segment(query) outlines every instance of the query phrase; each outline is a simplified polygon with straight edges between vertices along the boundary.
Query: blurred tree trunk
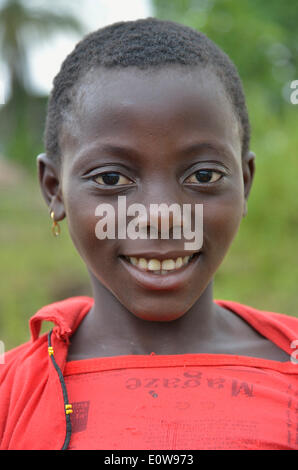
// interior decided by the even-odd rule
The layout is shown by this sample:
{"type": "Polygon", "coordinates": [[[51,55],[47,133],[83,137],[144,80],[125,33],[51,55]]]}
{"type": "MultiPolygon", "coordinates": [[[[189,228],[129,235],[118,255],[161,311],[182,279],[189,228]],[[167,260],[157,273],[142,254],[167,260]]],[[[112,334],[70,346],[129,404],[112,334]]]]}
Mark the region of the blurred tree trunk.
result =
{"type": "Polygon", "coordinates": [[[42,131],[45,112],[45,98],[34,97],[28,88],[29,74],[27,57],[30,50],[30,43],[33,39],[32,32],[34,32],[36,37],[44,38],[57,31],[62,30],[74,31],[82,33],[84,28],[75,18],[67,14],[60,15],[44,9],[27,8],[22,0],[7,0],[0,9],[0,55],[9,72],[11,94],[9,100],[0,110],[0,151],[9,158],[17,160],[29,166],[35,165],[34,154],[42,150],[42,131]],[[42,102],[44,107],[39,109],[42,102]]]}

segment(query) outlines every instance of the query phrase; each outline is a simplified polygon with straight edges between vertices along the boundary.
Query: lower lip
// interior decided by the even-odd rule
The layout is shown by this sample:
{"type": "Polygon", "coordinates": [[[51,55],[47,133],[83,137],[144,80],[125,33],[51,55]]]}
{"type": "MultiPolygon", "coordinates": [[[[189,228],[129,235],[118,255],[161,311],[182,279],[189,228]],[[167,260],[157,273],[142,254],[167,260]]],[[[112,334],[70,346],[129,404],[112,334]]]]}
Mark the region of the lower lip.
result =
{"type": "Polygon", "coordinates": [[[123,257],[119,257],[124,267],[136,283],[143,288],[151,290],[174,290],[182,287],[189,282],[201,258],[201,252],[188,263],[177,270],[169,271],[169,274],[161,274],[151,273],[148,271],[142,270],[133,265],[123,257]]]}

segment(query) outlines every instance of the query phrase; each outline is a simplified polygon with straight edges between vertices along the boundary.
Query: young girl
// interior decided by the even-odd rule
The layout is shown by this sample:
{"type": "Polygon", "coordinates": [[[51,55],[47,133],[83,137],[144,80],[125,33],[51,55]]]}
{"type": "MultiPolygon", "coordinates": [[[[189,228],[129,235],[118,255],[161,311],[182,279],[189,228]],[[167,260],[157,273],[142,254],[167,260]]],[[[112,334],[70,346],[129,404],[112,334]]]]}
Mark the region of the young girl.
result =
{"type": "Polygon", "coordinates": [[[298,449],[297,413],[298,399],[298,365],[293,359],[293,346],[298,337],[298,319],[278,313],[266,312],[235,302],[213,299],[213,278],[232,242],[247,211],[247,203],[255,169],[255,156],[249,149],[249,123],[241,82],[235,67],[224,53],[204,35],[180,24],[149,19],[114,24],[86,36],[65,60],[55,80],[49,102],[45,138],[46,153],[37,157],[40,185],[49,210],[54,234],[59,235],[59,221],[66,217],[71,238],[90,275],[93,297],[74,297],[42,307],[30,320],[32,340],[7,353],[4,364],[0,366],[0,437],[3,449],[298,449]],[[187,222],[162,211],[154,212],[154,205],[191,207],[191,228],[201,226],[204,242],[190,250],[185,248],[185,237],[174,237],[177,222],[181,229],[187,222]],[[149,215],[140,217],[140,233],[147,236],[130,237],[127,230],[133,212],[125,213],[119,203],[124,197],[128,208],[144,207],[149,215]],[[114,219],[106,215],[105,227],[114,225],[115,236],[104,236],[98,225],[102,208],[113,208],[114,219]],[[38,337],[43,320],[54,322],[53,331],[38,337]],[[166,218],[169,224],[169,237],[161,237],[161,228],[166,218]],[[196,207],[203,207],[203,221],[194,218],[196,207]],[[152,227],[159,231],[154,238],[152,227]]]}

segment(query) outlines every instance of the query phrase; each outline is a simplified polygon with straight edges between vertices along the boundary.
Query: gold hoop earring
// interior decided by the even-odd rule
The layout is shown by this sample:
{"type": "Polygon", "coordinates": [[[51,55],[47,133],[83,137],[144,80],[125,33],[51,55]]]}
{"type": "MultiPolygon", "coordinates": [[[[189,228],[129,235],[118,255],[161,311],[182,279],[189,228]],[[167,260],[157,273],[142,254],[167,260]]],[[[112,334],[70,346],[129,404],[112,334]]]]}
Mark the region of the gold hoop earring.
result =
{"type": "Polygon", "coordinates": [[[53,222],[51,229],[53,234],[55,237],[59,236],[60,232],[60,227],[59,223],[54,220],[54,211],[51,211],[50,216],[53,222]]]}

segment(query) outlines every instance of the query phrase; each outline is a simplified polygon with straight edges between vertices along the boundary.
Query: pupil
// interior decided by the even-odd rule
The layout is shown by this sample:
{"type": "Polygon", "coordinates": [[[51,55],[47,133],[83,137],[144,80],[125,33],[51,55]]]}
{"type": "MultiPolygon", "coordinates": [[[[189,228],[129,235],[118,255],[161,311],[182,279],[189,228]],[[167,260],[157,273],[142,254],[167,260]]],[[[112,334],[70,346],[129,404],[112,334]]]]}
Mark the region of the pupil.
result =
{"type": "Polygon", "coordinates": [[[102,180],[103,180],[105,184],[110,185],[114,185],[118,183],[119,179],[119,175],[115,173],[107,173],[102,175],[102,180]]]}
{"type": "Polygon", "coordinates": [[[211,180],[212,176],[212,172],[209,170],[201,170],[197,172],[196,171],[195,175],[198,181],[201,182],[209,182],[211,180]]]}

